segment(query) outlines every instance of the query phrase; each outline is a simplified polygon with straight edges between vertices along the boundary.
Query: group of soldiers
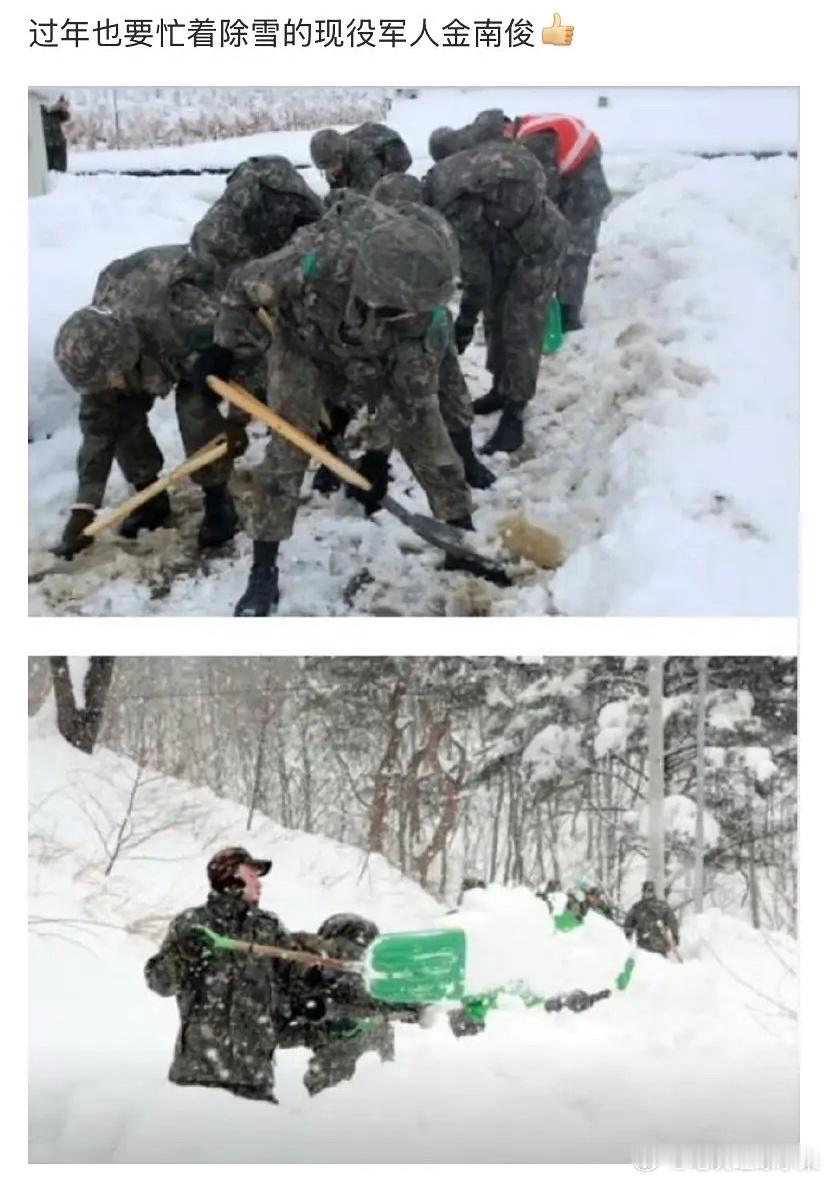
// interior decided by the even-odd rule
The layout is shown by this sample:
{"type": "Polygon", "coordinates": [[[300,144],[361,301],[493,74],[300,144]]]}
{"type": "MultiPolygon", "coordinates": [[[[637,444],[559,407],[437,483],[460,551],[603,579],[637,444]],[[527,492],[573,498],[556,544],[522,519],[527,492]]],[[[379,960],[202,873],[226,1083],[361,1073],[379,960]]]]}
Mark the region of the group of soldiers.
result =
{"type": "MultiPolygon", "coordinates": [[[[548,308],[557,295],[566,331],[576,331],[602,212],[610,200],[597,137],[579,120],[564,116],[507,117],[502,111],[484,111],[463,129],[438,128],[428,142],[434,164],[421,181],[410,173],[411,153],[395,130],[380,124],[364,124],[344,134],[324,129],[311,137],[310,154],[331,188],[322,200],[289,161],[281,156],[250,157],[229,174],[225,190],[195,227],[188,244],[152,247],[111,263],[100,275],[90,304],[70,316],[57,335],[54,358],[66,379],[79,393],[81,434],[77,499],[55,553],[69,559],[93,542],[85,532],[100,508],[113,459],[136,490],[156,480],[164,460],[147,422],[150,407],[173,388],[181,438],[188,457],[221,433],[228,441],[224,457],[193,474],[205,497],[198,545],[219,547],[233,537],[240,521],[228,485],[235,458],[246,450],[248,415],[230,403],[225,414],[208,378],[237,381],[282,417],[336,454],[354,414],[367,410],[367,447],[356,465],[372,490],[348,489],[370,515],[388,492],[391,451],[398,450],[424,491],[434,517],[465,530],[474,529],[471,489],[487,488],[495,477],[474,452],[471,430],[474,414],[501,414],[484,453],[513,452],[524,443],[523,414],[536,389],[548,308]],[[473,403],[459,361],[482,315],[492,389],[473,403]],[[455,322],[448,306],[460,286],[460,308],[455,322]]],[[[266,616],[279,603],[278,551],[293,529],[308,455],[272,431],[263,460],[255,471],[250,521],[254,553],[247,587],[234,612],[241,616],[266,616]]],[[[123,537],[169,524],[172,505],[165,492],[138,506],[120,526],[123,537]]],[[[340,485],[323,467],[314,477],[315,489],[329,495],[340,485]]],[[[448,555],[446,568],[464,568],[462,559],[448,555]]]]}
{"type": "MultiPolygon", "coordinates": [[[[646,880],[642,884],[641,896],[625,914],[612,903],[603,887],[596,883],[587,881],[566,892],[566,912],[581,920],[592,910],[621,926],[627,939],[634,938],[639,948],[667,957],[675,952],[680,940],[678,920],[675,912],[666,901],[658,898],[654,881],[646,880]]],[[[560,882],[550,879],[536,895],[552,907],[552,898],[562,892],[560,882]]]]}
{"type": "MultiPolygon", "coordinates": [[[[271,869],[272,861],[255,858],[241,846],[218,850],[207,865],[209,891],[205,904],[183,911],[172,920],[160,948],[145,964],[145,980],[154,993],[177,999],[180,1026],[168,1079],[175,1084],[219,1087],[241,1097],[274,1103],[274,1056],[277,1050],[301,1047],[311,1050],[303,1085],[311,1096],[353,1077],[361,1055],[374,1051],[384,1063],[395,1060],[394,1021],[428,1025],[425,1006],[401,1003],[387,1004],[372,998],[360,973],[343,970],[331,961],[359,964],[380,932],[374,921],[353,913],[337,913],[327,918],[316,932],[290,932],[276,915],[260,908],[261,880],[271,869]],[[235,940],[236,949],[214,948],[212,937],[235,940]],[[262,947],[277,949],[274,957],[258,953],[262,947]]],[[[547,1012],[583,1012],[612,993],[608,988],[593,994],[578,989],[539,1001],[547,1012]]],[[[486,1025],[473,1002],[449,1010],[449,1026],[457,1038],[480,1033],[486,1025]]],[[[486,888],[482,879],[464,878],[458,905],[471,889],[486,888]]]]}

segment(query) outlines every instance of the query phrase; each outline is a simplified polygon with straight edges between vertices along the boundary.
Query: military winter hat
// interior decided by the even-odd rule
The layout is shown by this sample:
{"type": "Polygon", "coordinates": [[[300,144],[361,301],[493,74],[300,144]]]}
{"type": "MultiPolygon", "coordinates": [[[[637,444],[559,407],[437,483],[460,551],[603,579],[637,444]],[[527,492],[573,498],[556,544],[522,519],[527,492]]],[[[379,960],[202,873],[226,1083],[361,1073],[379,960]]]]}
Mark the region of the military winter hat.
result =
{"type": "Polygon", "coordinates": [[[434,161],[438,162],[458,150],[457,141],[457,134],[451,127],[443,126],[432,131],[428,143],[429,154],[434,161]]]}
{"type": "Polygon", "coordinates": [[[645,880],[642,885],[642,893],[649,892],[655,893],[655,885],[654,881],[650,880],[645,880]]]}
{"type": "Polygon", "coordinates": [[[77,389],[93,389],[103,386],[110,374],[129,371],[137,364],[140,352],[140,339],[133,325],[117,318],[107,310],[90,306],[73,313],[60,328],[54,347],[55,360],[65,377],[77,389]]]}
{"type": "Polygon", "coordinates": [[[435,226],[420,219],[401,215],[380,223],[367,234],[358,250],[353,273],[353,294],[370,306],[395,308],[408,312],[426,312],[448,302],[453,295],[455,270],[451,253],[443,235],[435,226]]]}
{"type": "Polygon", "coordinates": [[[472,125],[475,142],[482,142],[488,139],[503,137],[505,128],[508,121],[502,108],[482,110],[475,118],[472,125]]]}
{"type": "Polygon", "coordinates": [[[347,155],[347,142],[340,133],[332,129],[324,129],[315,133],[310,140],[310,153],[314,164],[321,170],[328,170],[340,162],[347,155]]]}
{"type": "Polygon", "coordinates": [[[420,180],[411,174],[389,173],[377,182],[371,192],[371,198],[383,204],[392,206],[411,203],[415,204],[423,201],[423,192],[420,180]]]}
{"type": "Polygon", "coordinates": [[[241,847],[228,847],[217,852],[211,859],[207,868],[208,877],[211,887],[217,891],[226,890],[237,882],[236,871],[242,865],[247,864],[254,868],[259,876],[264,876],[269,872],[272,866],[272,860],[262,860],[253,858],[247,850],[241,847]]]}

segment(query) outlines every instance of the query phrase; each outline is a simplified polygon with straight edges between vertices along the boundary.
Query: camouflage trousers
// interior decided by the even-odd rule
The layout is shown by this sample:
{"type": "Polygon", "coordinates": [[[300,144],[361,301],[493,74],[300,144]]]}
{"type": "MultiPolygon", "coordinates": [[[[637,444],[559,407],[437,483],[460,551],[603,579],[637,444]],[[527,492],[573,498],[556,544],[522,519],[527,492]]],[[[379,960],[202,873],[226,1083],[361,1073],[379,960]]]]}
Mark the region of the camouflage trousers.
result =
{"type": "MultiPolygon", "coordinates": [[[[461,432],[470,427],[474,419],[472,402],[465,379],[461,370],[453,339],[440,364],[438,398],[440,413],[449,435],[461,432]]],[[[368,428],[367,438],[370,448],[390,453],[393,449],[392,426],[387,416],[375,415],[368,428]]]]}
{"type": "Polygon", "coordinates": [[[522,408],[532,399],[536,388],[548,311],[557,283],[557,268],[547,259],[524,255],[511,265],[501,266],[497,259],[487,266],[482,258],[475,266],[464,271],[464,295],[457,321],[457,337],[461,348],[471,339],[478,315],[482,310],[487,346],[487,368],[493,378],[493,386],[511,406],[522,408]]]}
{"type": "MultiPolygon", "coordinates": [[[[114,460],[129,484],[143,487],[157,479],[163,465],[163,456],[151,431],[148,419],[154,400],[151,396],[106,394],[83,394],[80,401],[79,422],[82,438],[77,460],[78,484],[78,502],[100,507],[114,460]]],[[[219,410],[218,400],[211,394],[198,393],[189,382],[181,381],[176,388],[176,413],[185,453],[189,456],[224,430],[224,420],[219,410]]],[[[226,483],[232,471],[232,459],[224,458],[195,473],[192,478],[199,486],[206,487],[226,483]]]]}
{"type": "Polygon", "coordinates": [[[381,1061],[388,1062],[394,1060],[394,1038],[393,1029],[387,1020],[377,1019],[349,1035],[339,1035],[316,1048],[309,1062],[303,1079],[305,1087],[312,1096],[354,1076],[359,1058],[366,1052],[373,1051],[378,1053],[381,1061]]]}
{"type": "MultiPolygon", "coordinates": [[[[436,396],[418,409],[415,422],[403,423],[388,398],[380,399],[376,418],[392,447],[398,450],[426,494],[433,516],[446,522],[471,514],[472,504],[461,461],[453,448],[436,396]]],[[[344,380],[338,372],[317,365],[281,337],[271,348],[267,399],[269,407],[308,435],[316,435],[323,404],[361,403],[360,390],[343,388],[344,380]]],[[[308,456],[280,436],[272,432],[261,464],[255,470],[251,529],[254,540],[282,541],[291,536],[308,456]]]]}
{"type": "Polygon", "coordinates": [[[592,257],[596,250],[601,220],[601,213],[597,212],[571,225],[571,236],[565,250],[558,287],[558,297],[561,304],[571,306],[579,310],[582,306],[592,257]]]}

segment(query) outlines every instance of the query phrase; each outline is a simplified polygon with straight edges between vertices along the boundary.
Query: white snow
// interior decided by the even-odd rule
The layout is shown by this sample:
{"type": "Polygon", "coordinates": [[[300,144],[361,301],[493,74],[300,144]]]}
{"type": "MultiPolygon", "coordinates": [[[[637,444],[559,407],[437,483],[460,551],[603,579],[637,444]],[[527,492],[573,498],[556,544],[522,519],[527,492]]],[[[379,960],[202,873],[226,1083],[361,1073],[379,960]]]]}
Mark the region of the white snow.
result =
{"type": "MultiPolygon", "coordinates": [[[[527,445],[520,454],[493,458],[498,483],[474,495],[477,545],[490,554],[500,554],[500,526],[515,510],[562,537],[568,558],[555,574],[521,563],[508,590],[440,571],[441,557],[384,514],[368,522],[355,503],[306,491],[292,540],[283,547],[280,614],[542,615],[556,608],[573,615],[791,615],[797,602],[797,161],[787,158],[698,160],[688,150],[788,149],[796,147],[795,91],[616,91],[607,110],[595,106],[597,92],[427,91],[396,103],[388,116],[418,151],[438,122],[458,123],[482,107],[569,109],[587,116],[602,134],[608,177],[623,195],[606,219],[586,301],[587,326],[542,364],[538,393],[527,416],[527,445]]],[[[112,258],[152,244],[181,241],[224,185],[222,176],[151,178],[66,176],[49,196],[30,201],[30,568],[38,576],[55,564],[47,550],[58,536],[75,493],[76,399],[51,360],[54,337],[62,319],[89,299],[98,271],[112,258]]],[[[244,586],[251,544],[245,536],[205,564],[192,557],[200,499],[189,485],[173,492],[178,527],[129,544],[107,534],[71,565],[31,586],[30,609],[35,614],[228,614],[244,586]]],[[[283,150],[298,158],[310,132],[287,133],[142,153],[185,164],[187,152],[213,153],[231,164],[252,151],[283,150]]],[[[150,422],[170,467],[183,458],[171,398],[155,405],[150,422]]],[[[473,397],[489,388],[480,337],[462,358],[473,397]]],[[[394,463],[394,495],[423,511],[425,498],[400,460],[394,463]]],[[[237,490],[243,502],[250,492],[246,473],[260,458],[264,443],[260,432],[239,466],[237,490]]],[[[114,470],[106,504],[123,500],[128,490],[114,470]]],[[[495,419],[476,420],[476,442],[487,439],[495,419]]]]}
{"type": "Polygon", "coordinates": [[[579,731],[574,728],[552,723],[532,738],[522,756],[522,761],[529,769],[532,781],[541,782],[559,773],[563,766],[576,764],[579,759],[579,731]]]}
{"type": "MultiPolygon", "coordinates": [[[[683,795],[668,795],[663,800],[664,831],[673,837],[695,839],[697,806],[694,799],[683,795]]],[[[704,847],[709,848],[714,847],[719,840],[721,832],[720,825],[713,814],[704,810],[702,827],[704,847]]],[[[649,808],[646,803],[640,810],[638,825],[639,834],[646,837],[649,829],[649,808]]]]}
{"type": "Polygon", "coordinates": [[[708,723],[713,728],[734,731],[740,725],[750,720],[752,716],[754,701],[752,694],[747,690],[742,689],[720,694],[714,698],[708,712],[708,723]]]}
{"type": "Polygon", "coordinates": [[[451,915],[382,859],[257,818],[248,833],[243,809],[169,778],[148,782],[133,824],[134,843],[104,877],[105,854],[90,815],[106,838],[118,821],[135,766],[103,749],[86,757],[62,742],[46,709],[30,726],[30,1160],[42,1163],[534,1162],[627,1162],[635,1144],[662,1142],[794,1143],[799,1135],[795,944],[716,911],[683,922],[683,966],[640,952],[630,987],[583,1014],[525,1009],[517,998],[490,1014],[484,1035],[455,1040],[441,1016],[430,1029],[398,1025],[396,1062],[381,1065],[371,1054],[361,1060],[354,1080],[309,1099],[301,1083],[307,1051],[279,1052],[275,1071],[279,1107],[263,1109],[220,1092],[172,1087],[165,1079],[177,1028],[175,1004],[147,991],[141,972],[172,914],[203,899],[205,861],[216,846],[240,842],[275,861],[262,900],[294,928],[312,929],[330,912],[353,909],[375,918],[385,930],[462,925],[469,938],[469,983],[481,988],[519,981],[546,993],[570,987],[610,987],[628,952],[619,930],[594,914],[572,934],[557,934],[543,905],[526,890],[497,888],[469,893],[459,913],[451,915]]]}

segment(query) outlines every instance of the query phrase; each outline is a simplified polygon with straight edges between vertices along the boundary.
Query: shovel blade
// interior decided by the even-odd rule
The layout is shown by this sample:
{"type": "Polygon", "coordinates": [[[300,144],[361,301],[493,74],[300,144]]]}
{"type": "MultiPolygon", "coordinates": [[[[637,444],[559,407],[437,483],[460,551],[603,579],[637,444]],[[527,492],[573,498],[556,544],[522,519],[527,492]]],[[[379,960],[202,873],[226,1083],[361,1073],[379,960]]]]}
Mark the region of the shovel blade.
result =
{"type": "Polygon", "coordinates": [[[468,534],[463,530],[419,513],[411,512],[390,496],[385,496],[381,502],[383,507],[424,540],[462,562],[467,570],[502,587],[511,586],[511,579],[505,568],[498,562],[482,556],[469,546],[467,540],[468,534]]]}
{"type": "Polygon", "coordinates": [[[464,991],[466,952],[465,933],[461,930],[430,930],[383,935],[370,946],[366,981],[373,998],[387,1003],[422,1004],[461,999],[464,991]]]}

